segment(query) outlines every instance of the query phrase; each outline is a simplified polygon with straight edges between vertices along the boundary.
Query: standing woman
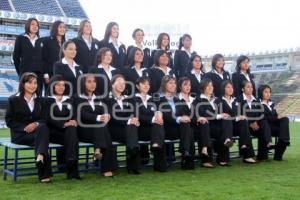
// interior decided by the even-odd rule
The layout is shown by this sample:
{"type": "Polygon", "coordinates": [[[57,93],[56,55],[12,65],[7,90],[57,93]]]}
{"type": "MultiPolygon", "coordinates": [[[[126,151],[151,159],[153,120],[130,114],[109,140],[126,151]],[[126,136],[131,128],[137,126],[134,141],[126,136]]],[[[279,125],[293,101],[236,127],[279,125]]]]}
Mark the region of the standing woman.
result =
{"type": "Polygon", "coordinates": [[[160,88],[162,79],[165,76],[169,76],[176,77],[175,74],[175,72],[168,66],[170,58],[167,52],[163,50],[157,50],[154,57],[154,67],[153,67],[149,70],[150,84],[151,82],[150,92],[151,94],[156,93],[157,93],[160,88]]]}
{"type": "Polygon", "coordinates": [[[41,182],[50,182],[50,177],[52,176],[51,165],[51,161],[49,157],[48,151],[49,141],[49,132],[48,128],[45,123],[44,109],[41,97],[37,97],[38,89],[38,77],[33,73],[25,72],[21,77],[19,85],[19,93],[8,98],[8,106],[5,118],[7,126],[10,128],[11,134],[11,141],[17,144],[34,146],[36,159],[36,165],[38,169],[38,177],[41,182]]]}
{"type": "Polygon", "coordinates": [[[190,80],[191,84],[191,96],[195,97],[200,96],[201,92],[200,87],[200,83],[204,76],[204,72],[203,67],[202,60],[201,56],[197,55],[198,54],[193,54],[190,58],[189,62],[189,66],[186,72],[186,78],[187,76],[190,80]]]}
{"type": "Polygon", "coordinates": [[[212,80],[213,85],[214,89],[214,96],[217,97],[221,97],[221,83],[225,80],[230,80],[230,77],[229,72],[224,70],[225,61],[223,55],[219,54],[217,54],[213,56],[212,61],[212,68],[211,72],[206,73],[205,76],[211,80],[212,80]]]}
{"type": "Polygon", "coordinates": [[[139,170],[140,164],[140,156],[138,138],[138,128],[140,125],[140,121],[136,116],[135,109],[135,105],[133,99],[123,95],[125,91],[125,79],[122,75],[118,74],[113,77],[111,81],[111,94],[107,102],[108,107],[111,118],[109,122],[109,130],[112,136],[113,141],[117,141],[126,145],[126,165],[128,173],[136,175],[140,174],[139,170]]]}
{"type": "Polygon", "coordinates": [[[74,42],[70,40],[68,40],[63,44],[60,53],[60,58],[62,59],[54,64],[54,75],[60,75],[65,79],[63,80],[67,83],[65,91],[65,95],[71,96],[75,94],[77,94],[77,81],[78,77],[82,74],[82,67],[77,64],[74,60],[77,50],[76,51],[76,46],[74,42]]]}
{"type": "MultiPolygon", "coordinates": [[[[209,124],[209,134],[211,138],[215,139],[214,145],[214,149],[217,154],[217,163],[221,166],[229,166],[228,161],[229,163],[229,147],[231,147],[233,143],[231,139],[232,137],[232,124],[229,119],[230,115],[226,113],[219,113],[218,108],[215,101],[216,99],[213,95],[213,91],[214,89],[212,81],[210,79],[204,78],[201,82],[201,95],[195,99],[195,107],[196,109],[195,114],[198,118],[199,122],[204,122],[209,124]]],[[[211,157],[211,152],[206,152],[205,161],[210,160],[207,156],[211,157]]],[[[211,146],[211,141],[206,143],[209,150],[211,146]]]]}
{"type": "MultiPolygon", "coordinates": [[[[193,133],[190,125],[191,121],[191,117],[188,112],[186,112],[180,107],[182,104],[179,99],[175,96],[177,87],[176,84],[176,78],[171,76],[164,76],[162,80],[161,85],[160,92],[161,90],[161,96],[158,103],[158,110],[162,112],[163,116],[164,125],[165,131],[165,136],[167,140],[176,140],[180,139],[180,146],[179,150],[181,154],[181,163],[182,169],[193,169],[194,167],[193,144],[194,146],[193,133]]],[[[167,148],[171,148],[167,146],[167,148]]]]}
{"type": "Polygon", "coordinates": [[[289,123],[289,119],[288,117],[284,115],[278,114],[275,108],[275,104],[271,101],[270,96],[271,98],[271,89],[269,85],[263,85],[259,87],[258,92],[258,96],[261,102],[261,103],[264,107],[264,119],[266,119],[271,129],[271,131],[272,135],[277,137],[279,138],[275,148],[274,160],[281,161],[284,153],[286,149],[286,147],[290,145],[290,138],[289,123]]]}
{"type": "Polygon", "coordinates": [[[110,89],[110,83],[113,76],[122,72],[111,65],[113,59],[112,52],[109,48],[103,47],[96,54],[94,67],[90,68],[89,73],[94,74],[95,74],[96,81],[97,85],[96,92],[95,90],[96,95],[100,95],[106,97],[108,97],[110,89]]]}
{"type": "Polygon", "coordinates": [[[39,23],[37,19],[33,18],[29,18],[25,25],[25,33],[17,37],[15,43],[13,55],[13,59],[16,70],[20,79],[24,72],[32,72],[36,74],[39,88],[39,93],[36,95],[41,95],[43,90],[44,74],[46,79],[47,78],[46,74],[46,70],[43,65],[42,56],[42,51],[43,43],[41,38],[39,38],[39,23]]]}
{"type": "Polygon", "coordinates": [[[231,118],[231,121],[233,125],[233,135],[238,136],[239,136],[239,144],[240,154],[243,158],[243,162],[251,164],[256,163],[254,156],[255,156],[253,148],[251,136],[249,130],[249,124],[246,116],[238,112],[238,104],[235,98],[233,97],[234,91],[232,82],[229,80],[225,80],[222,84],[221,89],[221,93],[222,97],[219,97],[216,101],[217,106],[218,104],[218,108],[219,112],[223,112],[228,114],[231,118]]]}
{"type": "Polygon", "coordinates": [[[178,50],[175,51],[174,60],[174,69],[176,73],[176,76],[179,78],[184,76],[187,70],[189,65],[189,61],[191,57],[191,56],[196,54],[196,52],[191,50],[192,42],[192,37],[188,34],[184,34],[179,40],[179,45],[178,50]]]}
{"type": "Polygon", "coordinates": [[[250,73],[250,63],[249,65],[250,60],[247,56],[243,55],[242,55],[237,58],[236,70],[237,71],[232,74],[232,80],[234,88],[234,96],[237,97],[241,95],[242,95],[242,85],[244,81],[249,81],[252,83],[253,89],[253,96],[256,97],[256,90],[254,78],[254,75],[250,73]]]}
{"type": "Polygon", "coordinates": [[[73,39],[74,42],[77,48],[77,53],[75,59],[74,57],[75,62],[82,66],[83,68],[83,73],[87,73],[92,66],[93,66],[95,57],[97,52],[100,48],[100,44],[98,40],[92,36],[92,29],[91,22],[87,19],[80,22],[79,28],[77,37],[73,39]]]}
{"type": "Polygon", "coordinates": [[[144,57],[143,52],[140,48],[136,47],[131,47],[129,51],[128,52],[128,67],[127,67],[123,70],[123,74],[128,82],[131,84],[129,85],[127,85],[126,93],[129,95],[135,93],[135,86],[137,79],[144,76],[148,76],[148,69],[143,66],[143,59],[144,57]]]}
{"type": "MultiPolygon", "coordinates": [[[[138,117],[140,120],[140,125],[138,128],[138,132],[139,140],[144,141],[151,141],[151,150],[153,154],[154,159],[153,160],[153,167],[154,171],[165,172],[167,169],[166,156],[164,140],[165,134],[163,123],[164,124],[161,112],[157,111],[156,105],[152,97],[148,94],[150,87],[150,79],[147,77],[139,77],[136,81],[137,92],[134,98],[137,108],[138,117]]],[[[146,145],[140,146],[141,154],[142,158],[145,158],[147,156],[143,156],[143,147],[145,146],[148,154],[148,146],[146,145]]]]}
{"type": "Polygon", "coordinates": [[[138,28],[134,30],[132,34],[132,38],[134,39],[135,43],[134,45],[128,47],[127,52],[129,58],[129,53],[131,48],[136,47],[142,50],[143,52],[143,67],[148,68],[150,68],[150,60],[151,58],[150,53],[150,49],[148,48],[143,45],[144,39],[144,31],[142,29],[138,28]]]}
{"type": "Polygon", "coordinates": [[[173,64],[172,51],[170,51],[170,38],[169,34],[165,33],[160,33],[158,36],[156,43],[157,45],[157,49],[152,50],[151,53],[150,67],[154,65],[153,64],[155,65],[155,55],[158,50],[162,50],[166,51],[169,57],[169,61],[168,66],[171,68],[173,68],[173,64]]]}
{"type": "Polygon", "coordinates": [[[110,22],[107,26],[105,32],[104,39],[100,41],[100,48],[105,47],[109,48],[111,51],[113,56],[112,65],[113,66],[119,69],[123,68],[126,64],[127,60],[126,48],[125,45],[120,42],[118,38],[119,36],[119,25],[115,22],[110,22]]]}
{"type": "Polygon", "coordinates": [[[50,36],[48,37],[43,38],[43,42],[42,55],[45,71],[46,74],[47,72],[45,79],[46,77],[47,82],[45,83],[48,83],[50,78],[53,76],[53,64],[60,60],[59,54],[62,45],[65,41],[65,35],[66,31],[64,22],[63,22],[59,20],[53,23],[50,32],[50,36]]]}
{"type": "Polygon", "coordinates": [[[96,84],[95,77],[90,74],[85,74],[81,80],[81,90],[79,95],[76,99],[77,111],[78,109],[77,117],[79,126],[78,130],[79,136],[79,141],[86,142],[94,144],[94,160],[97,165],[101,161],[101,172],[104,177],[113,177],[113,171],[117,169],[117,165],[116,148],[112,144],[111,136],[108,130],[108,126],[107,125],[111,118],[106,105],[103,98],[98,98],[95,94],[96,84]]]}
{"type": "Polygon", "coordinates": [[[242,85],[242,88],[243,94],[238,97],[237,100],[238,104],[241,114],[246,116],[248,120],[250,134],[258,138],[258,143],[257,160],[267,160],[268,158],[268,150],[274,148],[274,145],[272,143],[271,133],[271,129],[268,123],[267,119],[263,118],[264,113],[263,110],[263,106],[253,95],[253,90],[252,83],[248,81],[244,81],[242,85]]]}
{"type": "Polygon", "coordinates": [[[80,179],[78,171],[78,142],[77,129],[76,112],[76,108],[74,103],[74,99],[64,95],[65,85],[64,78],[60,75],[55,75],[50,79],[48,93],[49,94],[48,98],[45,98],[46,112],[46,121],[49,128],[50,134],[50,142],[56,143],[60,144],[64,146],[64,160],[66,164],[67,172],[67,179],[80,179]]]}

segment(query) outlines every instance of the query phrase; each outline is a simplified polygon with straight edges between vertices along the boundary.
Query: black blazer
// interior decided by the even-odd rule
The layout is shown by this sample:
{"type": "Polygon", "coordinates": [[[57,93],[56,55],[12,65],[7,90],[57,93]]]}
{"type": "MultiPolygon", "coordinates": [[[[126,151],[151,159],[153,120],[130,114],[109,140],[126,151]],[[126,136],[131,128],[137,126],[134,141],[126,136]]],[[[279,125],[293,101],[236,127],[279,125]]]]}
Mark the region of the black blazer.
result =
{"type": "Polygon", "coordinates": [[[267,105],[263,104],[262,103],[264,110],[264,119],[265,119],[269,122],[276,122],[274,121],[278,120],[278,114],[275,108],[275,104],[272,102],[271,106],[270,104],[271,110],[269,109],[267,105]]]}
{"type": "MultiPolygon", "coordinates": [[[[169,56],[169,62],[168,66],[171,68],[175,67],[174,66],[174,62],[172,54],[173,54],[172,51],[167,51],[167,53],[169,56]]],[[[158,49],[154,49],[151,51],[150,66],[151,68],[154,64],[154,56],[156,52],[158,49]]]]}
{"type": "Polygon", "coordinates": [[[21,76],[23,73],[28,72],[44,73],[46,71],[43,66],[42,55],[42,51],[43,43],[41,38],[37,39],[36,43],[35,41],[35,46],[32,45],[30,41],[27,37],[23,35],[19,35],[16,39],[14,48],[13,57],[15,67],[18,75],[21,76]]]}
{"type": "Polygon", "coordinates": [[[108,114],[109,111],[108,110],[105,101],[102,99],[94,99],[94,103],[95,107],[94,111],[93,109],[90,105],[87,99],[81,97],[77,95],[75,97],[75,101],[76,109],[78,109],[78,106],[82,105],[81,109],[79,110],[77,114],[77,118],[78,122],[81,122],[85,124],[100,124],[104,122],[98,122],[97,120],[97,116],[100,115],[104,114],[108,114]]]}
{"type": "Polygon", "coordinates": [[[61,60],[54,64],[54,75],[58,74],[63,76],[64,80],[71,83],[73,90],[72,94],[70,94],[70,89],[68,84],[66,84],[65,95],[72,96],[72,95],[77,94],[78,90],[77,89],[77,83],[78,77],[82,74],[81,67],[82,66],[76,66],[75,68],[76,72],[76,76],[75,77],[72,71],[67,64],[63,64],[61,60]]]}
{"type": "Polygon", "coordinates": [[[207,120],[217,120],[218,108],[216,102],[215,103],[215,108],[213,108],[208,100],[199,96],[194,100],[193,107],[195,110],[194,115],[195,117],[199,116],[204,117],[209,119],[207,120]],[[201,105],[198,105],[199,104],[201,105]]]}
{"type": "Polygon", "coordinates": [[[111,66],[112,66],[119,69],[125,66],[126,66],[127,62],[127,57],[126,48],[124,44],[121,44],[119,47],[119,54],[118,52],[112,43],[107,42],[109,41],[101,40],[100,43],[100,48],[105,47],[109,48],[111,51],[113,56],[111,66]]]}
{"type": "MultiPolygon", "coordinates": [[[[148,68],[152,67],[151,66],[150,64],[151,62],[151,58],[150,49],[148,48],[144,48],[143,51],[143,55],[144,53],[143,58],[143,64],[142,62],[143,67],[148,68]]],[[[132,46],[132,45],[128,47],[127,50],[127,59],[130,51],[134,46],[132,46]]]]}
{"type": "MultiPolygon", "coordinates": [[[[130,95],[134,92],[135,94],[135,86],[136,80],[140,77],[138,73],[137,72],[134,67],[127,67],[123,68],[121,73],[123,74],[126,80],[127,81],[133,84],[133,87],[132,87],[128,84],[127,83],[126,90],[126,94],[130,95]]],[[[149,69],[145,68],[141,68],[142,70],[142,74],[143,78],[144,76],[149,77],[149,69]]]]}
{"type": "MultiPolygon", "coordinates": [[[[184,75],[187,70],[189,63],[190,57],[187,53],[186,51],[182,50],[177,50],[175,51],[174,60],[174,67],[177,77],[180,77],[184,76],[184,75]]],[[[194,51],[190,54],[193,55],[198,54],[194,51]]]]}
{"type": "MultiPolygon", "coordinates": [[[[152,94],[158,92],[159,89],[161,84],[162,79],[165,75],[163,71],[157,67],[153,67],[149,69],[150,86],[150,94],[152,94]]],[[[172,68],[167,75],[175,77],[175,73],[172,68]]]]}
{"type": "Polygon", "coordinates": [[[165,96],[162,97],[160,97],[158,104],[157,102],[158,108],[158,110],[162,112],[163,114],[163,118],[165,126],[178,126],[178,123],[176,121],[176,117],[178,106],[176,106],[177,104],[180,100],[176,97],[175,96],[173,100],[175,104],[175,113],[173,113],[171,106],[168,102],[168,101],[165,96]]]}
{"type": "Polygon", "coordinates": [[[82,37],[77,37],[71,40],[75,41],[74,42],[77,48],[77,53],[75,59],[74,57],[75,62],[83,67],[82,71],[84,72],[82,73],[87,73],[92,66],[94,65],[96,53],[99,51],[100,47],[100,43],[97,39],[93,38],[92,39],[91,48],[90,50],[82,37]]]}
{"type": "Polygon", "coordinates": [[[252,122],[261,121],[259,120],[263,119],[263,111],[258,111],[261,110],[263,108],[262,104],[257,100],[255,100],[252,102],[251,109],[247,103],[247,101],[243,99],[243,95],[239,95],[241,96],[237,97],[237,101],[239,105],[238,104],[241,114],[241,115],[245,115],[248,119],[249,123],[254,123],[252,122]],[[255,113],[253,110],[253,109],[255,109],[255,113]],[[252,109],[252,112],[251,110],[252,109]]]}
{"type": "Polygon", "coordinates": [[[217,74],[212,71],[207,73],[203,76],[210,79],[211,79],[213,84],[214,90],[214,94],[216,97],[220,97],[221,95],[221,85],[224,80],[230,80],[230,75],[228,71],[224,71],[223,74],[223,79],[217,75],[217,74]]]}
{"type": "Polygon", "coordinates": [[[45,71],[44,73],[48,73],[50,78],[52,77],[53,73],[53,67],[54,63],[60,60],[59,54],[61,48],[58,42],[55,38],[50,37],[41,38],[43,39],[42,57],[45,71]]]}
{"type": "Polygon", "coordinates": [[[231,103],[231,108],[228,104],[222,97],[220,97],[216,99],[215,102],[217,104],[218,108],[218,112],[219,114],[223,113],[227,113],[228,114],[232,117],[237,117],[238,113],[238,103],[236,99],[231,103]]]}
{"type": "MultiPolygon", "coordinates": [[[[102,94],[106,93],[105,97],[108,97],[110,89],[110,80],[108,76],[103,68],[93,67],[92,66],[89,70],[89,73],[98,75],[102,75],[106,77],[105,79],[100,77],[95,77],[96,79],[96,92],[95,90],[96,95],[104,95],[102,94]],[[107,86],[106,88],[104,87],[107,86]]],[[[121,71],[118,69],[116,69],[111,72],[113,76],[117,74],[121,74],[121,71]]]]}
{"type": "MultiPolygon", "coordinates": [[[[234,96],[237,97],[241,95],[242,95],[243,91],[242,93],[242,83],[247,80],[245,76],[239,72],[234,72],[232,75],[232,79],[234,90],[234,96]]],[[[250,73],[249,76],[251,82],[253,87],[253,96],[256,97],[256,90],[254,78],[254,75],[250,73]]]]}
{"type": "Polygon", "coordinates": [[[57,104],[55,99],[51,97],[48,97],[44,99],[45,104],[46,116],[46,121],[49,128],[50,129],[56,129],[60,130],[64,128],[64,124],[70,120],[76,120],[76,109],[74,103],[74,99],[70,98],[63,101],[62,110],[60,110],[57,104]],[[56,119],[51,116],[53,116],[57,118],[62,118],[60,119],[56,119]]]}
{"type": "MultiPolygon", "coordinates": [[[[191,87],[191,94],[189,94],[193,97],[195,97],[200,96],[201,92],[200,87],[200,83],[194,74],[191,73],[191,71],[188,72],[187,71],[185,76],[189,78],[190,79],[191,87]]],[[[204,75],[204,72],[201,76],[201,80],[200,81],[203,79],[204,75]]]]}
{"type": "Polygon", "coordinates": [[[24,134],[24,128],[29,124],[33,122],[45,122],[44,108],[43,101],[41,97],[36,97],[34,100],[34,108],[32,112],[30,110],[28,106],[26,101],[23,96],[22,96],[13,95],[8,98],[8,105],[5,117],[6,125],[10,128],[12,141],[16,138],[22,134],[24,134]]]}
{"type": "Polygon", "coordinates": [[[157,107],[156,102],[154,102],[153,98],[148,99],[147,103],[147,107],[145,107],[143,103],[141,98],[137,96],[136,95],[133,99],[135,103],[136,106],[137,104],[137,117],[138,117],[140,122],[142,126],[151,126],[152,124],[152,118],[153,118],[156,111],[157,111],[157,107]]]}

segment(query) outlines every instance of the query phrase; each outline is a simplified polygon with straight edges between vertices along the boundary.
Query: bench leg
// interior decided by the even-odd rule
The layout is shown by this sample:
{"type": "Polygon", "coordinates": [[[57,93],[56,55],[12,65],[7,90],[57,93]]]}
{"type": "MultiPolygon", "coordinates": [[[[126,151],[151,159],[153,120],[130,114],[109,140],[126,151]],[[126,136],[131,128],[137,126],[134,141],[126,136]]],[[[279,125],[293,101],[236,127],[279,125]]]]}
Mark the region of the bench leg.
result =
{"type": "Polygon", "coordinates": [[[85,169],[88,170],[89,166],[89,147],[86,147],[86,151],[85,160],[85,169]]]}
{"type": "Polygon", "coordinates": [[[17,181],[18,169],[18,161],[19,151],[20,150],[16,149],[14,151],[14,161],[13,176],[13,181],[15,182],[17,181]]]}
{"type": "Polygon", "coordinates": [[[5,146],[4,148],[4,152],[3,167],[3,180],[7,180],[7,172],[8,158],[8,147],[5,146]]]}

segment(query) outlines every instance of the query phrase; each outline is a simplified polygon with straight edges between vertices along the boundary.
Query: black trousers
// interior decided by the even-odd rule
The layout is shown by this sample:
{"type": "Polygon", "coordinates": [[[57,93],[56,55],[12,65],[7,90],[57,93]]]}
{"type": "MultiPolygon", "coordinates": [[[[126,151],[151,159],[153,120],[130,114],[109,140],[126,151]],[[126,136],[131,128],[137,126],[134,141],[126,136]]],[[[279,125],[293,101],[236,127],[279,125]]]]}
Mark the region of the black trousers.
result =
{"type": "Polygon", "coordinates": [[[233,128],[232,121],[228,120],[210,120],[209,123],[209,127],[210,131],[209,131],[211,138],[215,139],[213,147],[215,152],[217,153],[217,162],[229,162],[229,148],[224,145],[225,140],[227,139],[231,139],[233,134],[233,128]]]}
{"type": "Polygon", "coordinates": [[[109,125],[109,130],[112,136],[112,140],[126,145],[126,158],[128,172],[130,170],[139,170],[140,166],[140,156],[138,138],[138,129],[139,128],[134,125],[116,126],[111,125],[110,127],[109,125]]]}
{"type": "Polygon", "coordinates": [[[273,122],[269,122],[270,128],[271,128],[271,132],[272,136],[275,136],[279,138],[279,140],[280,140],[285,143],[289,143],[290,141],[289,121],[290,120],[286,117],[285,117],[280,119],[279,119],[273,122]]]}
{"type": "Polygon", "coordinates": [[[44,169],[41,175],[39,172],[40,179],[52,176],[51,161],[49,157],[48,151],[49,143],[49,130],[46,124],[44,123],[39,123],[39,125],[34,132],[30,133],[26,133],[25,131],[16,133],[14,135],[12,138],[12,142],[16,144],[32,146],[34,146],[35,152],[35,156],[37,156],[41,154],[44,156],[44,169]]]}
{"type": "Polygon", "coordinates": [[[117,157],[117,152],[116,147],[113,146],[111,136],[106,125],[103,127],[99,127],[87,128],[79,127],[78,131],[79,141],[90,143],[94,144],[94,148],[100,148],[103,155],[103,156],[101,160],[101,169],[102,173],[103,173],[116,170],[118,168],[117,157]]]}
{"type": "Polygon", "coordinates": [[[78,160],[78,141],[77,128],[73,126],[70,126],[63,129],[50,128],[50,142],[55,143],[57,143],[63,145],[64,151],[64,159],[66,163],[69,161],[74,161],[78,160]]]}
{"type": "MultiPolygon", "coordinates": [[[[138,127],[138,139],[142,141],[150,141],[151,143],[151,145],[155,143],[159,145],[158,146],[162,147],[164,146],[165,134],[164,126],[163,125],[153,124],[150,126],[144,126],[142,123],[141,126],[138,127]]],[[[144,144],[143,146],[145,146],[144,144]]]]}
{"type": "Polygon", "coordinates": [[[272,141],[271,134],[271,128],[267,120],[261,120],[257,122],[260,128],[258,129],[260,130],[255,131],[251,128],[249,126],[250,134],[252,135],[258,138],[258,148],[257,155],[257,159],[261,160],[263,159],[267,159],[268,157],[268,153],[267,144],[272,141]]]}
{"type": "Polygon", "coordinates": [[[256,156],[255,155],[252,143],[251,135],[249,129],[249,124],[247,120],[241,120],[239,121],[232,121],[233,125],[233,135],[235,136],[239,136],[239,147],[240,153],[244,158],[248,158],[256,156]],[[245,145],[247,149],[241,150],[242,145],[243,146],[245,145]]]}

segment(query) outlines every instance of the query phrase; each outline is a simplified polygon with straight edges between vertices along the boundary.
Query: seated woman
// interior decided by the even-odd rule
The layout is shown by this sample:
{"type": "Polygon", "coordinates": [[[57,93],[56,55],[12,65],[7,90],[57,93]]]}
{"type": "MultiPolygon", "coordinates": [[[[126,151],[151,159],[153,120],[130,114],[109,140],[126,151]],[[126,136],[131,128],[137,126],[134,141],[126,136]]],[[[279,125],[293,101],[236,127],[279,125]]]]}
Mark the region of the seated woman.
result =
{"type": "Polygon", "coordinates": [[[67,168],[67,179],[80,179],[78,171],[78,143],[77,130],[76,111],[73,99],[68,96],[64,96],[65,88],[65,83],[64,78],[60,75],[55,75],[50,79],[48,91],[49,97],[45,98],[46,112],[46,121],[49,128],[50,136],[50,142],[56,143],[60,144],[64,146],[64,153],[65,161],[67,168]]]}
{"type": "Polygon", "coordinates": [[[254,158],[255,154],[253,149],[251,136],[249,130],[249,125],[246,116],[239,113],[238,112],[238,105],[235,98],[233,97],[234,93],[233,85],[231,81],[229,80],[225,80],[221,85],[221,93],[222,97],[221,97],[216,100],[216,104],[217,104],[219,109],[218,110],[227,114],[230,115],[232,124],[233,124],[233,135],[238,136],[239,136],[239,144],[240,154],[241,154],[243,158],[243,162],[251,164],[256,163],[255,159],[254,158]]]}
{"type": "MultiPolygon", "coordinates": [[[[214,89],[212,81],[210,79],[204,78],[201,82],[201,95],[195,99],[195,116],[197,116],[197,122],[208,123],[209,125],[209,138],[211,137],[215,140],[214,145],[214,149],[217,153],[217,157],[216,162],[221,166],[229,166],[228,161],[229,163],[229,149],[233,143],[231,139],[232,137],[232,123],[228,120],[231,116],[226,113],[219,114],[217,108],[216,101],[215,103],[216,98],[214,98],[213,93],[214,89]]],[[[211,141],[206,143],[207,147],[211,147],[211,141]]],[[[206,152],[210,157],[211,162],[211,152],[206,152]]],[[[209,160],[206,156],[205,161],[209,160]]]]}
{"type": "Polygon", "coordinates": [[[185,114],[181,109],[179,105],[181,105],[180,100],[176,96],[176,78],[169,76],[164,76],[161,82],[161,86],[160,90],[161,96],[158,103],[158,110],[163,113],[163,117],[166,139],[169,140],[176,140],[180,139],[180,151],[182,155],[182,159],[181,161],[183,169],[194,169],[193,148],[194,143],[192,130],[190,125],[191,121],[190,117],[185,114]]]}
{"type": "Polygon", "coordinates": [[[266,85],[263,85],[259,87],[258,92],[258,96],[260,100],[262,105],[264,106],[264,118],[268,123],[271,129],[272,136],[280,137],[275,147],[275,149],[274,160],[281,161],[284,153],[286,149],[286,147],[290,145],[289,118],[284,115],[278,114],[275,108],[275,104],[271,101],[270,96],[271,98],[271,90],[270,86],[266,85]]]}
{"type": "Polygon", "coordinates": [[[103,99],[98,98],[95,94],[96,86],[96,82],[95,77],[91,74],[87,74],[82,77],[80,84],[80,95],[76,98],[77,112],[77,118],[79,127],[78,130],[79,137],[79,141],[86,142],[94,144],[94,160],[97,165],[101,159],[101,171],[104,177],[113,177],[113,171],[117,169],[116,147],[113,147],[110,133],[109,133],[107,125],[110,120],[110,116],[106,106],[103,99]]]}
{"type": "Polygon", "coordinates": [[[243,94],[237,98],[238,107],[240,114],[238,115],[244,115],[246,116],[248,121],[250,134],[258,138],[258,145],[257,160],[267,160],[268,158],[268,149],[271,149],[275,147],[272,144],[270,127],[266,119],[263,118],[263,107],[261,103],[253,96],[253,90],[252,83],[249,81],[244,81],[242,84],[242,88],[243,94]]]}
{"type": "Polygon", "coordinates": [[[164,143],[165,133],[163,125],[164,124],[161,112],[157,111],[157,109],[152,97],[148,94],[150,87],[150,81],[148,77],[141,77],[137,79],[136,84],[137,92],[134,98],[135,104],[136,104],[138,117],[140,121],[140,125],[138,128],[138,132],[139,140],[144,141],[151,141],[151,149],[153,153],[154,157],[154,163],[153,167],[154,171],[166,172],[167,168],[165,147],[164,143]]]}
{"type": "Polygon", "coordinates": [[[38,177],[41,182],[50,182],[50,178],[52,175],[51,167],[51,163],[48,152],[49,140],[49,132],[48,128],[45,123],[44,108],[42,99],[35,94],[38,94],[38,77],[33,73],[27,72],[22,75],[20,80],[19,87],[19,93],[8,98],[8,106],[5,118],[7,126],[10,128],[11,134],[11,141],[17,144],[34,146],[36,159],[36,165],[38,169],[38,177]]]}
{"type": "Polygon", "coordinates": [[[140,174],[139,170],[140,164],[140,156],[138,138],[138,126],[140,126],[139,119],[135,115],[135,110],[134,103],[133,99],[123,95],[125,91],[125,79],[123,75],[114,75],[111,80],[111,92],[110,96],[107,100],[108,109],[111,116],[111,120],[109,122],[109,130],[112,136],[113,141],[117,141],[126,145],[126,165],[128,173],[136,175],[140,174]]]}

